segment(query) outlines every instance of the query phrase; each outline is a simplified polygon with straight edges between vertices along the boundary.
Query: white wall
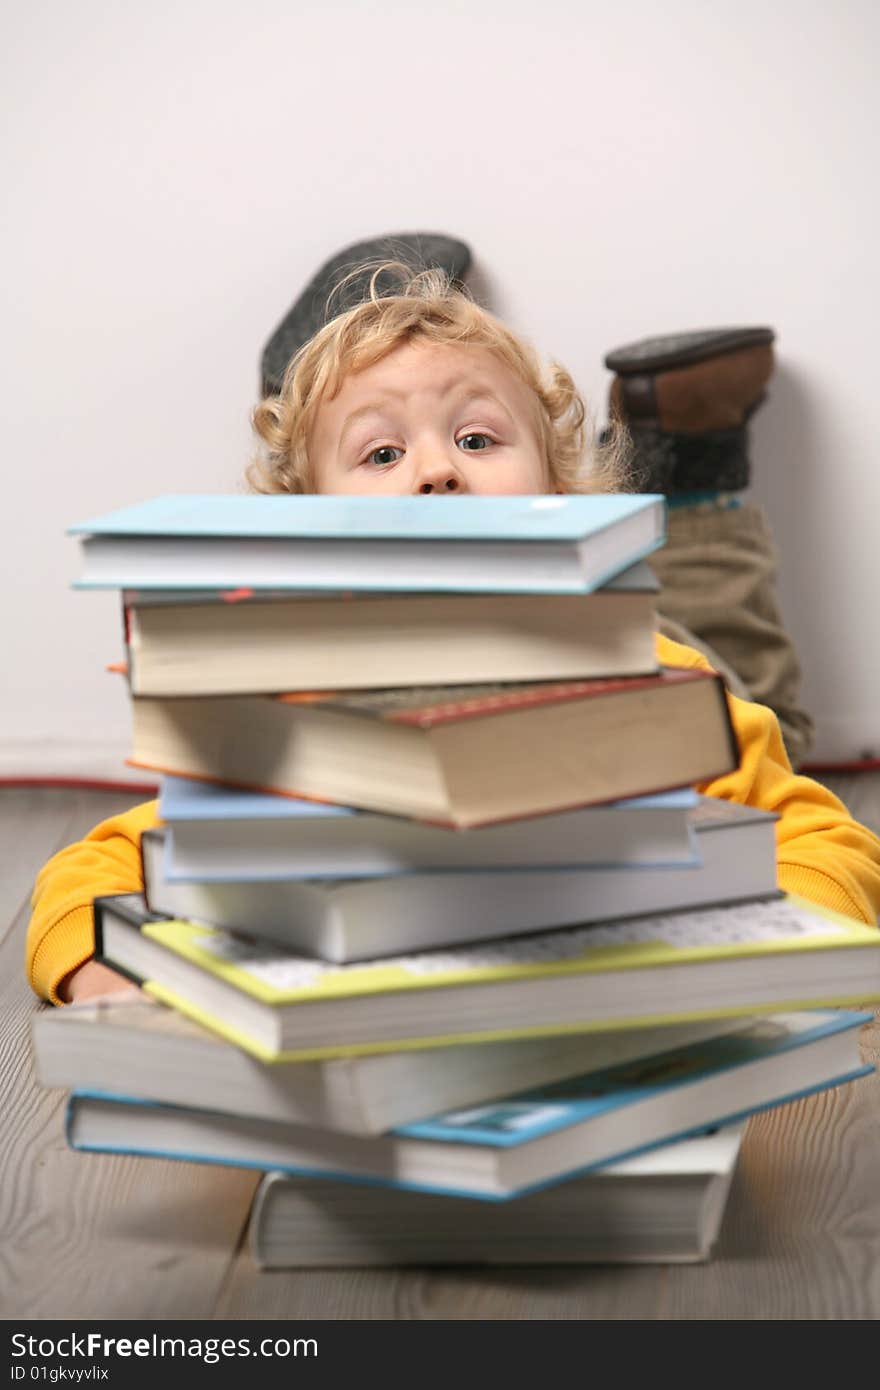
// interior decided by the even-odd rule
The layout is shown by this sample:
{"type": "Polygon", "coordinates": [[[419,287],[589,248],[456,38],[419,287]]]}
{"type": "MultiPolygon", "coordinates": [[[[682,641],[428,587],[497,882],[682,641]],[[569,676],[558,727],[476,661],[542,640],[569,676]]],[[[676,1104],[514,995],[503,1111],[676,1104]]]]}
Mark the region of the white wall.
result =
{"type": "Polygon", "coordinates": [[[805,695],[819,726],[818,753],[837,758],[880,747],[880,645],[877,641],[877,385],[876,168],[878,7],[869,1],[674,1],[474,0],[438,4],[200,0],[132,6],[94,0],[36,0],[4,18],[2,87],[4,496],[1,773],[124,772],[129,713],[122,681],[102,669],[121,654],[115,597],[71,591],[79,560],[67,524],[162,491],[235,490],[248,454],[261,346],[324,258],[359,238],[387,231],[444,230],[468,241],[495,310],[572,370],[604,419],[607,349],[645,334],[736,323],[770,323],[778,332],[779,369],[754,426],[754,496],[767,505],[782,555],[781,600],[806,668],[805,695]]]}

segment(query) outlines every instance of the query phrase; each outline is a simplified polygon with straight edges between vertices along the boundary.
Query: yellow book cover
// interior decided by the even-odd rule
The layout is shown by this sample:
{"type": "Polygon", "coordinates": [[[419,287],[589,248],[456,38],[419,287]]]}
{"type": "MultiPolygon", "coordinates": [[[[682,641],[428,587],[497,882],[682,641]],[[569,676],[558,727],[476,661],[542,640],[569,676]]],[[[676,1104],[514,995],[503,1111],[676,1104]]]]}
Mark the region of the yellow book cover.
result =
{"type": "Polygon", "coordinates": [[[877,983],[880,987],[880,931],[789,894],[766,902],[649,917],[543,932],[449,949],[438,949],[358,964],[333,965],[289,953],[210,926],[175,919],[152,922],[143,927],[144,934],[244,992],[270,1005],[492,982],[600,972],[743,956],[822,950],[830,946],[866,947],[877,952],[877,983]]]}
{"type": "Polygon", "coordinates": [[[305,1058],[567,1032],[613,1029],[774,1010],[863,1003],[880,997],[880,931],[790,895],[722,907],[581,926],[350,965],[329,965],[197,923],[152,919],[112,910],[121,899],[97,899],[96,916],[100,959],[146,983],[151,993],[259,1055],[305,1058]]]}

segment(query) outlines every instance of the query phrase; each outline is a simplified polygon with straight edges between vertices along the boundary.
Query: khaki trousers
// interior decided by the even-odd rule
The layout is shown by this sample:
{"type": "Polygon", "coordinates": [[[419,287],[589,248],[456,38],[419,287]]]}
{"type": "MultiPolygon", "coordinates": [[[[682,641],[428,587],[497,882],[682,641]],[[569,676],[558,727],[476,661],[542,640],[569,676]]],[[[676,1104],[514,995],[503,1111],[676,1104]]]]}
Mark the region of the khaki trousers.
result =
{"type": "Polygon", "coordinates": [[[801,668],[791,639],[783,624],[776,593],[777,555],[768,520],[760,504],[744,502],[728,508],[706,503],[668,510],[668,543],[649,558],[661,586],[658,601],[658,627],[665,635],[701,650],[721,674],[732,693],[770,707],[777,714],[791,763],[796,767],[804,760],[813,742],[813,721],[799,702],[801,668]]]}

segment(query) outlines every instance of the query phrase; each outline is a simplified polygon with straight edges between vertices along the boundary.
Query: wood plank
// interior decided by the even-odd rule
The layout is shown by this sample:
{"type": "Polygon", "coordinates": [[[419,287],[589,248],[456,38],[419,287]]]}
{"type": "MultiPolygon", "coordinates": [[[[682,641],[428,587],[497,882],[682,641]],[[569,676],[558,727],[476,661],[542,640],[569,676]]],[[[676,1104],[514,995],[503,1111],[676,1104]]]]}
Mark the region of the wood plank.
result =
{"type": "Polygon", "coordinates": [[[876,1319],[880,1314],[880,1204],[877,1200],[877,1156],[880,1151],[880,1077],[875,1075],[751,1117],[714,1261],[699,1271],[684,1267],[670,1269],[661,1316],[670,1319],[876,1319]]]}
{"type": "Polygon", "coordinates": [[[19,912],[29,901],[36,873],[49,856],[64,844],[66,828],[75,812],[70,794],[46,789],[4,789],[0,790],[0,935],[10,930],[19,912]]]}
{"type": "Polygon", "coordinates": [[[245,1250],[239,1252],[216,1315],[231,1318],[373,1319],[490,1320],[572,1320],[650,1318],[657,1316],[666,1270],[663,1266],[513,1267],[490,1270],[467,1268],[384,1270],[259,1271],[245,1250]]]}
{"type": "MultiPolygon", "coordinates": [[[[24,979],[23,956],[27,908],[23,906],[13,919],[0,921],[0,1212],[0,1316],[7,1318],[209,1318],[246,1222],[257,1175],[239,1170],[118,1156],[77,1154],[66,1147],[63,1131],[63,1093],[38,1086],[34,1077],[29,1044],[30,1020],[40,1006],[24,979]]],[[[11,823],[28,827],[19,841],[29,874],[59,845],[80,837],[96,822],[133,801],[91,793],[80,795],[64,809],[62,798],[29,795],[3,799],[6,835],[11,823]]]]}

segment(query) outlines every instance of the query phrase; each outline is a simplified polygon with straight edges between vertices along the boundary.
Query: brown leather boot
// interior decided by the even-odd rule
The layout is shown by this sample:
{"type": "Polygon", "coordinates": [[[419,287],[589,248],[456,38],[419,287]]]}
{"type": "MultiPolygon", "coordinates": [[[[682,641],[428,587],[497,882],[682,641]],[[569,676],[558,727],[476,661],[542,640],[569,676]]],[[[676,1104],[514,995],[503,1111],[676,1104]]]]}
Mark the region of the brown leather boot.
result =
{"type": "Polygon", "coordinates": [[[750,478],[747,423],[764,398],[774,366],[774,332],[769,326],[701,330],[648,338],[610,351],[603,362],[615,375],[610,388],[609,412],[625,423],[632,437],[638,490],[671,495],[738,491],[748,486],[750,478]]]}
{"type": "Polygon", "coordinates": [[[636,487],[668,495],[668,542],[650,558],[661,587],[657,605],[663,631],[701,650],[724,676],[735,693],[743,693],[730,679],[731,671],[750,698],[775,710],[792,763],[797,766],[810,750],[814,722],[800,704],[800,663],[782,618],[776,590],[777,555],[769,523],[760,504],[725,497],[723,505],[688,503],[746,489],[750,479],[747,423],[762,401],[774,366],[774,331],[764,326],[700,331],[646,339],[608,353],[603,361],[615,374],[610,391],[610,414],[626,423],[635,447],[636,487]]]}

